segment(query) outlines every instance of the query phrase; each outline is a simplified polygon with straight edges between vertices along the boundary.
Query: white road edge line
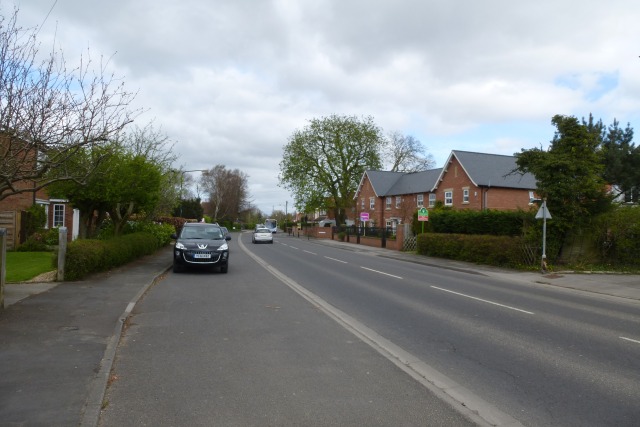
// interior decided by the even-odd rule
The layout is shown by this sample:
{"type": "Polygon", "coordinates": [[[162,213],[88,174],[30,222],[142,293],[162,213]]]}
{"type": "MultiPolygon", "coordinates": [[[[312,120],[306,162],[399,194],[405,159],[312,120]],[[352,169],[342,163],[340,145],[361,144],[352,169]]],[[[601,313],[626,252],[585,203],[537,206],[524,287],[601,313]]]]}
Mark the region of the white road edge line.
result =
{"type": "Polygon", "coordinates": [[[402,277],[394,275],[376,270],[369,268],[361,266],[361,268],[366,270],[392,277],[400,279],[402,279],[402,277]]]}
{"type": "Polygon", "coordinates": [[[334,261],[346,264],[348,264],[348,262],[341,260],[333,258],[326,256],[324,256],[324,258],[334,261]]]}
{"type": "Polygon", "coordinates": [[[417,357],[401,348],[350,316],[330,304],[305,288],[266,262],[261,258],[246,248],[240,239],[237,240],[241,249],[273,275],[342,326],[382,355],[441,399],[449,403],[452,407],[471,420],[481,426],[506,427],[524,427],[521,423],[510,415],[501,410],[422,361],[417,357]]]}
{"type": "Polygon", "coordinates": [[[621,336],[619,338],[623,340],[629,341],[635,343],[640,344],[640,340],[637,340],[621,336]]]}
{"type": "Polygon", "coordinates": [[[446,289],[435,286],[429,286],[432,288],[447,292],[468,298],[487,303],[491,304],[505,308],[521,312],[532,315],[536,314],[535,313],[528,311],[509,306],[495,302],[479,298],[461,293],[446,289]]]}
{"type": "Polygon", "coordinates": [[[308,253],[313,255],[317,255],[318,254],[307,250],[303,250],[303,252],[308,253]]]}

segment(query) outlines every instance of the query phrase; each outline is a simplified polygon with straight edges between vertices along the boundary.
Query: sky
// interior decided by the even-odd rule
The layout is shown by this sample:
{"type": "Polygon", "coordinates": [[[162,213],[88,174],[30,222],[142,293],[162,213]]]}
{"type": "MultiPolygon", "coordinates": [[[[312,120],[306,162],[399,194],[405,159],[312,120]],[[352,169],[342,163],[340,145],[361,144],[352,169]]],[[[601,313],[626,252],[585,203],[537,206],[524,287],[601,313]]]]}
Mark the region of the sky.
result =
{"type": "Polygon", "coordinates": [[[80,56],[89,54],[97,64],[102,58],[106,71],[123,79],[128,90],[138,93],[131,107],[145,109],[135,122],[140,128],[152,121],[174,144],[173,150],[180,158],[175,166],[187,170],[210,169],[219,164],[247,173],[251,202],[267,215],[274,210],[293,212],[295,200],[277,181],[284,148],[294,131],[305,129],[310,120],[334,115],[371,116],[384,133],[399,132],[417,138],[441,168],[452,150],[512,155],[523,149],[547,147],[555,132],[550,120],[555,114],[601,119],[606,126],[616,120],[635,129],[640,123],[640,4],[626,0],[538,0],[530,3],[505,0],[143,0],[0,0],[0,9],[6,17],[15,5],[19,10],[18,21],[22,27],[40,26],[38,38],[43,47],[61,48],[68,64],[78,64],[80,56]]]}

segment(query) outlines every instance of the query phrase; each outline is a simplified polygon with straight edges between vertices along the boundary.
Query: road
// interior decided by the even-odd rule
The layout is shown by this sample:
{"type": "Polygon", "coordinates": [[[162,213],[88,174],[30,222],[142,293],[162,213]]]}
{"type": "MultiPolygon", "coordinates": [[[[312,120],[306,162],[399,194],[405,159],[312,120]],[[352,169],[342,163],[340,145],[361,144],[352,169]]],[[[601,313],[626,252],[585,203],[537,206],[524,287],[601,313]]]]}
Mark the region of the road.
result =
{"type": "Polygon", "coordinates": [[[469,420],[499,425],[636,426],[640,415],[640,308],[637,302],[515,282],[472,271],[458,271],[382,258],[278,234],[273,245],[251,245],[249,233],[232,243],[232,262],[227,275],[198,272],[166,276],[136,308],[118,352],[112,385],[107,394],[108,405],[102,416],[101,425],[212,425],[266,425],[464,425],[469,420]],[[469,408],[481,415],[473,418],[469,408]]]}

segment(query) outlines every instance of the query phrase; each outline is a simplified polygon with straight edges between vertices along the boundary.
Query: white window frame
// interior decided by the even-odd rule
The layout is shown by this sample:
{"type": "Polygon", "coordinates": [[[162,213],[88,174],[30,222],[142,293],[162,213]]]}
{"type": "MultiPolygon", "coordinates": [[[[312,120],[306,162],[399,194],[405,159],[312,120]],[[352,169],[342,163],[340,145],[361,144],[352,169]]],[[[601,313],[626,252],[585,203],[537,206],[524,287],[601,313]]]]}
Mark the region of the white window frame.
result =
{"type": "Polygon", "coordinates": [[[65,205],[63,204],[54,204],[53,207],[53,211],[52,226],[53,228],[62,227],[65,225],[65,205]]]}
{"type": "Polygon", "coordinates": [[[452,206],[453,204],[453,190],[451,189],[444,191],[444,205],[447,206],[452,206]]]}
{"type": "Polygon", "coordinates": [[[470,199],[470,195],[469,188],[467,187],[462,189],[463,193],[462,202],[464,204],[468,204],[470,199]]]}
{"type": "Polygon", "coordinates": [[[418,194],[416,198],[417,200],[417,207],[424,207],[424,194],[418,194]]]}
{"type": "Polygon", "coordinates": [[[392,197],[388,196],[387,196],[385,200],[385,209],[390,211],[392,202],[392,197]]]}
{"type": "Polygon", "coordinates": [[[429,207],[431,208],[435,207],[436,201],[436,194],[434,193],[430,193],[429,196],[429,207]]]}
{"type": "Polygon", "coordinates": [[[370,197],[369,200],[369,209],[375,209],[375,197],[370,197]]]}
{"type": "Polygon", "coordinates": [[[364,210],[365,208],[365,198],[361,198],[361,210],[364,210]]]}
{"type": "Polygon", "coordinates": [[[401,207],[402,201],[402,197],[400,196],[396,196],[396,201],[395,205],[396,209],[399,209],[401,207]]]}

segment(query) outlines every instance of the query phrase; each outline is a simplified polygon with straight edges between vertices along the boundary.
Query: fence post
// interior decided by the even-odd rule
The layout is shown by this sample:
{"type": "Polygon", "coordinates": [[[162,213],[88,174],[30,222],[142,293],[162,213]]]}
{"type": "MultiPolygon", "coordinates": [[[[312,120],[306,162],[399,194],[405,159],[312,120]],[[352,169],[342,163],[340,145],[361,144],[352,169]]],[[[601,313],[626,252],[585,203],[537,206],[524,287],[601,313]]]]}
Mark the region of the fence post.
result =
{"type": "Polygon", "coordinates": [[[58,255],[57,276],[57,281],[61,282],[64,281],[64,269],[66,256],[67,238],[67,227],[60,227],[59,230],[58,255]]]}
{"type": "Polygon", "coordinates": [[[381,246],[382,248],[386,248],[386,240],[387,228],[385,227],[383,228],[381,228],[382,233],[381,242],[381,246]]]}
{"type": "Polygon", "coordinates": [[[6,276],[6,246],[7,232],[6,228],[0,228],[0,311],[4,309],[4,291],[6,276]]]}

